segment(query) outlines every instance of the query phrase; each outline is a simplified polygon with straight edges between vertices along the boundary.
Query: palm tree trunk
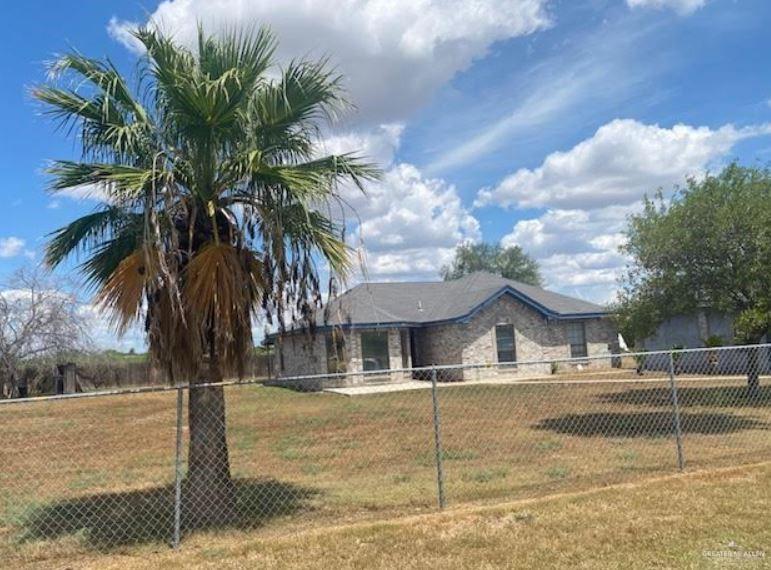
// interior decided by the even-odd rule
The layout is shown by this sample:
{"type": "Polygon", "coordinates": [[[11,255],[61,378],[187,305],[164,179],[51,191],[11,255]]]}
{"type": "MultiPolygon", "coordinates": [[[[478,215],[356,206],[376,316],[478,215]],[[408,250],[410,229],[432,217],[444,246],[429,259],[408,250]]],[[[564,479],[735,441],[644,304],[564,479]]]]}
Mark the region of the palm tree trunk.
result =
{"type": "MultiPolygon", "coordinates": [[[[195,527],[219,525],[232,521],[236,513],[235,490],[230,472],[224,391],[222,386],[193,387],[189,390],[188,417],[190,439],[188,461],[188,472],[185,484],[185,496],[183,501],[186,526],[195,527]]],[[[215,355],[210,358],[208,365],[203,367],[203,373],[192,384],[199,384],[221,382],[222,376],[218,360],[215,355]]]]}

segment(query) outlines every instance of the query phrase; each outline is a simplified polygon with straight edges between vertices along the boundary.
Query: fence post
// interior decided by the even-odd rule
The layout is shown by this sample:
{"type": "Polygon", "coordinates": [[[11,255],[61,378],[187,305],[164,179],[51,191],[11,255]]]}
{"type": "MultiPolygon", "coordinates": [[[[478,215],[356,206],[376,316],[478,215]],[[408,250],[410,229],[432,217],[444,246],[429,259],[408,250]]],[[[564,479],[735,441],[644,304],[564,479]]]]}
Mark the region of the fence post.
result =
{"type": "Polygon", "coordinates": [[[684,468],[684,457],[682,441],[682,433],[676,381],[675,376],[674,355],[672,351],[669,354],[669,373],[671,396],[673,411],[673,420],[676,439],[677,451],[678,467],[681,472],[684,468]]]}
{"type": "Polygon", "coordinates": [[[437,485],[439,508],[444,509],[446,505],[445,499],[444,486],[443,455],[441,437],[441,425],[437,389],[437,372],[435,368],[432,368],[431,373],[432,393],[433,415],[436,465],[437,471],[437,485]]]}
{"type": "Polygon", "coordinates": [[[176,425],[175,467],[175,491],[174,514],[174,525],[172,545],[174,549],[178,549],[180,542],[181,520],[181,496],[182,474],[182,444],[183,414],[183,388],[177,388],[176,425]]]}

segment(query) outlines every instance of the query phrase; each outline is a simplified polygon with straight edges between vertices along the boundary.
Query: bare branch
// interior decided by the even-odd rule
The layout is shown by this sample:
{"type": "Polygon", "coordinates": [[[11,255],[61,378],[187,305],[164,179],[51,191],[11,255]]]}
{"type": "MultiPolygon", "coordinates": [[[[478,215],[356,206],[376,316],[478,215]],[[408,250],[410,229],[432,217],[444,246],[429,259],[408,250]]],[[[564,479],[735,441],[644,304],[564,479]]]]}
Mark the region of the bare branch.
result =
{"type": "Polygon", "coordinates": [[[0,384],[4,398],[18,396],[18,383],[20,367],[34,359],[53,358],[63,354],[88,348],[91,344],[84,312],[75,295],[59,283],[55,283],[50,275],[36,269],[22,268],[11,276],[7,283],[0,285],[0,384]]]}

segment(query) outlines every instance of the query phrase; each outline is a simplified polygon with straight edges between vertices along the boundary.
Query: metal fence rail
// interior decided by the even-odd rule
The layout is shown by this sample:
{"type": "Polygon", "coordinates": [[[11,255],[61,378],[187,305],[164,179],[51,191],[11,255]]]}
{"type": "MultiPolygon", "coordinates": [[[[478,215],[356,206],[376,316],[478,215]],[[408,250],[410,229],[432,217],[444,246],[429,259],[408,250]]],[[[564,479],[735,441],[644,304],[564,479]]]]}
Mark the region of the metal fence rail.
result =
{"type": "Polygon", "coordinates": [[[632,480],[687,469],[771,460],[771,344],[748,347],[672,351],[472,366],[447,366],[281,379],[275,387],[246,381],[4,401],[0,407],[0,530],[0,560],[12,558],[44,541],[47,547],[109,549],[132,543],[164,542],[177,546],[189,533],[211,529],[274,529],[285,532],[303,525],[426,511],[472,502],[511,500],[632,480]]]}

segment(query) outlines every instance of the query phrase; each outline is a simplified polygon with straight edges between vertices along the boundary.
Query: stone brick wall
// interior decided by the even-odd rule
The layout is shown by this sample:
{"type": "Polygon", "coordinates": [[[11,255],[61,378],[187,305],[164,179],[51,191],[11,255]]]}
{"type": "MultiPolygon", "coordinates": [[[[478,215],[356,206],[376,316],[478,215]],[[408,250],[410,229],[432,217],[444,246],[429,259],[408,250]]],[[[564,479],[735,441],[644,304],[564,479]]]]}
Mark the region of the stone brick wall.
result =
{"type": "MultiPolygon", "coordinates": [[[[608,318],[602,319],[584,319],[588,358],[606,356],[618,351],[618,340],[617,331],[612,321],[608,318]]],[[[568,321],[557,321],[551,323],[550,327],[554,341],[549,347],[544,350],[543,358],[550,359],[562,359],[571,357],[567,335],[568,321]]],[[[610,359],[590,359],[579,365],[600,368],[610,366],[610,359]]],[[[561,363],[558,366],[576,366],[579,364],[561,363]]]]}
{"type": "Polygon", "coordinates": [[[274,368],[278,377],[313,375],[326,373],[326,354],[325,339],[323,334],[317,334],[313,336],[303,333],[285,335],[280,343],[276,344],[274,368]],[[280,352],[282,352],[284,365],[282,370],[280,352]]]}
{"type": "MultiPolygon", "coordinates": [[[[495,331],[496,324],[514,324],[517,361],[570,358],[570,349],[567,337],[567,321],[548,321],[539,313],[510,296],[503,296],[474,316],[468,323],[441,325],[423,328],[418,331],[420,366],[463,364],[492,365],[497,363],[495,331]]],[[[610,348],[616,344],[616,334],[612,323],[607,319],[591,319],[585,321],[588,356],[599,356],[610,354],[610,348]]],[[[550,372],[550,365],[545,363],[537,365],[521,365],[515,370],[520,375],[543,374],[550,372]]],[[[475,370],[443,372],[444,379],[453,380],[475,378],[475,370]]],[[[601,360],[596,362],[588,361],[597,366],[610,366],[610,361],[601,360]]],[[[507,374],[513,373],[515,369],[506,369],[507,374]]]]}
{"type": "MultiPolygon", "coordinates": [[[[321,374],[327,374],[327,367],[325,333],[319,332],[314,337],[304,334],[286,335],[281,345],[284,356],[284,370],[281,370],[278,349],[275,358],[275,369],[278,377],[284,378],[294,376],[321,374]]],[[[344,332],[347,373],[363,372],[361,344],[361,333],[376,330],[383,331],[383,329],[355,329],[344,332]]],[[[403,368],[401,329],[388,329],[389,364],[391,368],[403,368]]],[[[407,376],[403,373],[385,372],[381,375],[350,375],[341,380],[342,385],[355,385],[367,382],[377,382],[402,380],[407,376]]],[[[408,353],[406,367],[412,366],[408,353]]]]}
{"type": "MultiPolygon", "coordinates": [[[[415,329],[416,361],[412,362],[409,353],[402,359],[402,331],[396,328],[388,329],[389,360],[391,369],[416,366],[470,364],[493,365],[497,363],[495,331],[496,324],[514,324],[516,353],[518,362],[570,358],[570,348],[567,336],[568,321],[548,320],[539,313],[511,296],[504,295],[480,311],[467,323],[431,326],[415,329]]],[[[326,374],[326,350],[324,333],[319,333],[313,338],[303,335],[293,335],[284,339],[283,345],[285,368],[281,372],[277,361],[275,369],[280,377],[314,374],[326,374]]],[[[363,369],[360,334],[372,329],[355,329],[345,333],[347,369],[352,374],[341,381],[346,385],[355,385],[369,382],[400,381],[410,377],[409,373],[386,373],[375,375],[358,375],[363,369]]],[[[618,341],[616,331],[610,319],[584,319],[588,357],[609,355],[618,341]]],[[[540,364],[524,365],[505,369],[505,374],[534,375],[548,374],[552,368],[548,361],[540,364]]],[[[460,380],[478,377],[477,370],[456,370],[441,372],[441,380],[460,380]]],[[[610,359],[589,360],[581,366],[606,367],[611,365],[610,359]]],[[[484,371],[485,375],[495,374],[496,370],[492,368],[484,371]]],[[[409,342],[405,342],[405,347],[409,352],[409,342]]],[[[571,365],[561,362],[562,367],[571,365]]]]}

